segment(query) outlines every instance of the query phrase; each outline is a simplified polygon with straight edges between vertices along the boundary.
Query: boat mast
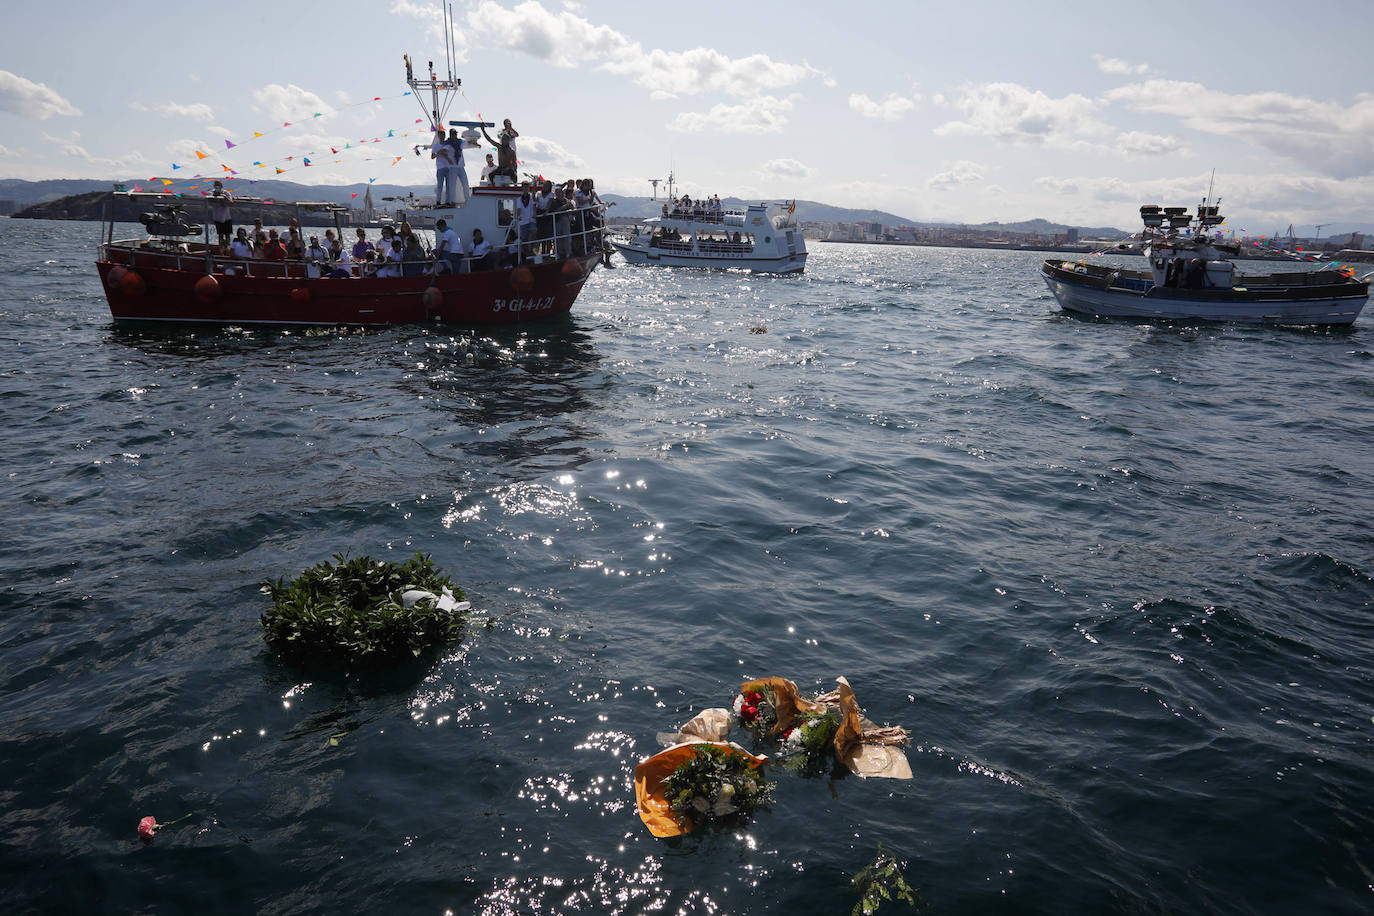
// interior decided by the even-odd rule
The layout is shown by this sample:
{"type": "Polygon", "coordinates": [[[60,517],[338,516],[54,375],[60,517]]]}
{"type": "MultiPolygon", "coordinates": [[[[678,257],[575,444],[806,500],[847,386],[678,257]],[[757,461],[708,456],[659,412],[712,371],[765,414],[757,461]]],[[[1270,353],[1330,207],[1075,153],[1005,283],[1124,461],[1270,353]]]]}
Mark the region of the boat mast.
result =
{"type": "Polygon", "coordinates": [[[455,48],[452,33],[452,12],[450,4],[444,2],[441,7],[445,40],[446,68],[446,78],[441,78],[436,74],[433,61],[428,61],[428,79],[417,79],[414,73],[413,63],[408,53],[403,55],[406,71],[406,82],[410,87],[412,94],[424,110],[424,93],[428,93],[430,106],[425,112],[433,130],[440,131],[444,130],[444,121],[454,95],[461,88],[461,80],[454,75],[453,69],[455,48]]]}

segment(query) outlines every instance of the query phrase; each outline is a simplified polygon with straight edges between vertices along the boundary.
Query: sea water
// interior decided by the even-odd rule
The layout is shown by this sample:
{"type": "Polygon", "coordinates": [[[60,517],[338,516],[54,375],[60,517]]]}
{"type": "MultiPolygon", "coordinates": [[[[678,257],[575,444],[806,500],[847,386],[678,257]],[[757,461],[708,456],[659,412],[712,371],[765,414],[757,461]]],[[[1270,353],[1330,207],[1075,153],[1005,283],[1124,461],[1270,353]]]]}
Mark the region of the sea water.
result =
{"type": "Polygon", "coordinates": [[[1374,387],[1370,315],[1346,331],[1084,320],[1062,315],[1036,273],[1041,253],[815,244],[802,277],[619,266],[593,274],[568,320],[499,330],[420,326],[368,331],[114,328],[94,272],[95,225],[0,220],[4,536],[0,540],[0,894],[9,912],[848,913],[858,899],[851,879],[884,850],[933,913],[1366,913],[1374,904],[1374,387]],[[727,705],[744,678],[791,677],[809,694],[846,675],[870,718],[909,729],[910,782],[777,772],[776,801],[745,827],[667,842],[652,838],[635,814],[632,768],[700,708],[727,705]],[[261,640],[262,584],[341,554],[400,560],[422,551],[452,576],[479,613],[460,643],[387,673],[304,672],[277,661],[261,640]],[[134,830],[146,815],[170,824],[145,845],[134,830]]]}

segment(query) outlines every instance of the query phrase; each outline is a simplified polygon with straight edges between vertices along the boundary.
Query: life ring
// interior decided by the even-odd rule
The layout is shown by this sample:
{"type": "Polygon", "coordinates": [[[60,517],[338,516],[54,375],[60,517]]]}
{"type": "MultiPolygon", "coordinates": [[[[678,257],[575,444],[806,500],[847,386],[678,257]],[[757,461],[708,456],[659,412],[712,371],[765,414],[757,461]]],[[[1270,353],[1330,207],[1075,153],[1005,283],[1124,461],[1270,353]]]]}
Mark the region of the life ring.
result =
{"type": "Polygon", "coordinates": [[[427,313],[432,313],[442,307],[443,301],[443,292],[436,286],[430,286],[423,291],[422,298],[422,303],[427,313]]]}
{"type": "Polygon", "coordinates": [[[106,274],[106,284],[109,289],[116,290],[121,288],[123,280],[128,271],[122,266],[115,266],[106,274]]]}
{"type": "Polygon", "coordinates": [[[585,275],[579,260],[569,259],[562,265],[561,272],[565,280],[571,282],[580,279],[585,275]]]}
{"type": "Polygon", "coordinates": [[[311,293],[309,289],[304,287],[299,287],[291,289],[290,297],[293,302],[301,304],[309,302],[311,298],[311,293]]]}
{"type": "Polygon", "coordinates": [[[511,286],[518,292],[523,293],[530,291],[534,284],[533,272],[527,267],[522,266],[514,268],[511,272],[510,279],[511,286]]]}
{"type": "Polygon", "coordinates": [[[203,304],[211,304],[218,301],[222,293],[221,286],[214,276],[207,274],[198,279],[194,285],[193,290],[196,299],[203,304]]]}

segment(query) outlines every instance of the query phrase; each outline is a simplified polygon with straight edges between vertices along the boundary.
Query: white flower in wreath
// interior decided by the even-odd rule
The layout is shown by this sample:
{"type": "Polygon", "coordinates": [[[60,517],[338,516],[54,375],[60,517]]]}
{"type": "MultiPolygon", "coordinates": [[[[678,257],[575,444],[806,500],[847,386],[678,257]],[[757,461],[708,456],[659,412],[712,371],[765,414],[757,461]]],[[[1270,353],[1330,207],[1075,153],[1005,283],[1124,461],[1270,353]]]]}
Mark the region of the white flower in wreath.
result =
{"type": "Polygon", "coordinates": [[[736,720],[739,720],[741,716],[741,712],[745,701],[743,695],[741,694],[735,697],[732,706],[733,713],[736,720]]]}

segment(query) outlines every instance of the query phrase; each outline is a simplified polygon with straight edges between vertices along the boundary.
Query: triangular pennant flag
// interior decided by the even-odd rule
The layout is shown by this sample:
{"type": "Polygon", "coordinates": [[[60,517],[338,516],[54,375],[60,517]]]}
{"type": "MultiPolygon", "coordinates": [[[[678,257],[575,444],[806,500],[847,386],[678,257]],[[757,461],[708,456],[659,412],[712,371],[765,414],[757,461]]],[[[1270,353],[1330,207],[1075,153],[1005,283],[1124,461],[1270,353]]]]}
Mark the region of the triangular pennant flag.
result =
{"type": "Polygon", "coordinates": [[[398,156],[393,159],[392,165],[394,165],[398,163],[403,157],[398,156]]]}
{"type": "Polygon", "coordinates": [[[309,159],[303,157],[303,162],[304,166],[309,167],[311,166],[311,163],[309,159]]]}
{"type": "Polygon", "coordinates": [[[143,190],[137,185],[135,185],[133,189],[136,192],[140,192],[143,190]]]}
{"type": "Polygon", "coordinates": [[[182,168],[183,167],[179,165],[174,163],[172,165],[172,169],[175,170],[182,168]]]}
{"type": "Polygon", "coordinates": [[[264,134],[260,132],[254,131],[252,135],[256,138],[260,138],[264,134]]]}
{"type": "Polygon", "coordinates": [[[338,149],[331,147],[330,146],[331,152],[331,153],[336,154],[338,153],[338,149]]]}
{"type": "Polygon", "coordinates": [[[369,184],[375,182],[376,179],[374,178],[369,178],[368,180],[369,184]]]}
{"type": "Polygon", "coordinates": [[[275,168],[276,175],[277,174],[281,174],[286,170],[284,170],[280,168],[275,168]]]}
{"type": "Polygon", "coordinates": [[[356,192],[351,194],[351,198],[355,198],[359,195],[356,192]]]}
{"type": "Polygon", "coordinates": [[[388,132],[387,137],[389,138],[394,137],[394,130],[389,129],[388,132]]]}
{"type": "Polygon", "coordinates": [[[225,138],[226,149],[230,149],[234,148],[236,144],[225,138]]]}
{"type": "Polygon", "coordinates": [[[322,113],[314,113],[313,116],[314,118],[318,118],[322,116],[322,113]]]}
{"type": "Polygon", "coordinates": [[[381,100],[381,97],[375,97],[374,96],[373,101],[377,101],[381,100]]]}
{"type": "Polygon", "coordinates": [[[233,170],[225,164],[222,163],[221,166],[222,169],[227,172],[232,172],[233,170]]]}
{"type": "Polygon", "coordinates": [[[256,161],[252,163],[252,164],[257,167],[263,167],[263,163],[259,161],[256,161]]]}
{"type": "Polygon", "coordinates": [[[164,185],[165,186],[169,186],[174,183],[173,181],[165,179],[161,179],[161,180],[164,185]]]}
{"type": "Polygon", "coordinates": [[[198,150],[195,151],[197,158],[202,159],[208,158],[207,155],[198,150]]]}

